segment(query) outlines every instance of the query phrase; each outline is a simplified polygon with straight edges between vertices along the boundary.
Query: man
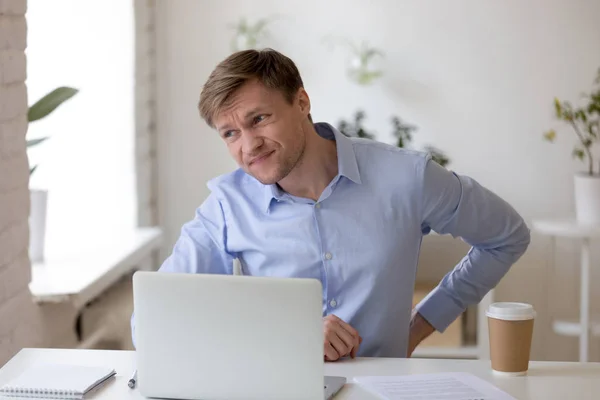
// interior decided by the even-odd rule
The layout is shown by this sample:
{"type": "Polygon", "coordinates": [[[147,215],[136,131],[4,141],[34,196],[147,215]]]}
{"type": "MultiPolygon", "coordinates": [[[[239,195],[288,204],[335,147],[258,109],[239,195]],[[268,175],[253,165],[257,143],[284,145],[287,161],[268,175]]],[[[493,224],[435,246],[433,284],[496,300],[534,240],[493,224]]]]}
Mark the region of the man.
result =
{"type": "Polygon", "coordinates": [[[217,131],[240,169],[209,181],[210,195],[197,210],[194,219],[185,224],[171,254],[159,270],[172,272],[233,274],[233,260],[238,257],[245,275],[316,278],[323,283],[324,359],[334,361],[348,356],[409,357],[417,345],[435,330],[442,332],[470,305],[478,303],[501,279],[526,250],[530,241],[529,231],[523,220],[510,205],[472,179],[451,172],[437,164],[427,154],[398,148],[376,141],[345,137],[327,123],[312,123],[310,100],[298,71],[292,60],[274,50],[236,52],[220,63],[210,75],[200,95],[199,112],[206,123],[217,131]],[[422,236],[431,230],[460,237],[473,247],[462,260],[413,311],[412,296],[422,236]]]}

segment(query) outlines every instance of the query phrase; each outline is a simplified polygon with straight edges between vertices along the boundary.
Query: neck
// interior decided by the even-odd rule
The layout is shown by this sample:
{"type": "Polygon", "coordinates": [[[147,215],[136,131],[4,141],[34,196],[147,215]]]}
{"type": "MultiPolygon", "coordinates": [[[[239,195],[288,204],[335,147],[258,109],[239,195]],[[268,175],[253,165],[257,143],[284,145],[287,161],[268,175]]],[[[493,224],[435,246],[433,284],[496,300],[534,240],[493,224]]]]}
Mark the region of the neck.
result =
{"type": "Polygon", "coordinates": [[[278,182],[279,186],[285,191],[290,194],[297,197],[307,198],[317,201],[325,189],[337,174],[338,170],[337,150],[335,141],[323,138],[319,136],[311,122],[308,120],[303,128],[306,138],[306,145],[302,156],[298,163],[294,168],[285,178],[278,182]]]}

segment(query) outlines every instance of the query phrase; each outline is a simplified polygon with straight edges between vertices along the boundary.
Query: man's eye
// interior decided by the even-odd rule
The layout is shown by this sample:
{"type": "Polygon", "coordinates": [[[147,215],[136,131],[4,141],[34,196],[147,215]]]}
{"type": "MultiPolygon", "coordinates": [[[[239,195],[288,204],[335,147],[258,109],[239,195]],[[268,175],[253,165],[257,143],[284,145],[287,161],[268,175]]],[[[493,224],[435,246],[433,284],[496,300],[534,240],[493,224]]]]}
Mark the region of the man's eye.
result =
{"type": "Polygon", "coordinates": [[[264,120],[267,117],[264,115],[259,115],[255,117],[254,118],[253,120],[254,124],[256,124],[264,120]]]}
{"type": "Polygon", "coordinates": [[[225,132],[224,132],[223,136],[225,139],[233,137],[235,133],[234,131],[227,131],[225,132]]]}

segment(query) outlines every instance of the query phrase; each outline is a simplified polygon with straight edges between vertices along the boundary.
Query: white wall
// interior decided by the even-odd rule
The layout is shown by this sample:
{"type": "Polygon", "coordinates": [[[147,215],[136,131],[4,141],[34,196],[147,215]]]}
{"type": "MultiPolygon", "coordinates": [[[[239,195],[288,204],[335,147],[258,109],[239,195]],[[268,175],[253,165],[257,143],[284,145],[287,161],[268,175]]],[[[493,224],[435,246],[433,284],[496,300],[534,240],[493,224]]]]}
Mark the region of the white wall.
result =
{"type": "MultiPolygon", "coordinates": [[[[552,97],[576,100],[581,92],[588,89],[600,64],[600,2],[592,0],[468,1],[358,1],[240,0],[188,1],[158,2],[158,114],[161,223],[167,228],[168,252],[181,227],[207,195],[206,179],[235,167],[215,132],[210,131],[197,116],[196,105],[201,87],[214,65],[228,55],[232,31],[227,27],[244,15],[252,20],[269,15],[281,16],[271,27],[272,39],[264,43],[285,53],[297,62],[313,104],[314,119],[333,123],[350,116],[359,106],[368,113],[367,125],[379,132],[381,140],[389,141],[389,116],[396,114],[419,126],[416,144],[431,143],[446,151],[452,160],[451,168],[474,177],[509,201],[529,220],[536,217],[571,214],[572,210],[572,174],[584,165],[570,159],[574,135],[552,119],[552,97]],[[386,51],[384,79],[367,88],[351,84],[344,76],[346,54],[341,48],[331,52],[323,43],[324,36],[331,35],[366,41],[386,51]],[[542,131],[554,127],[559,128],[559,144],[551,145],[541,140],[542,131]]],[[[534,233],[531,249],[497,290],[500,298],[533,302],[541,312],[533,351],[536,358],[570,359],[576,356],[577,341],[544,334],[547,298],[557,298],[543,284],[548,241],[534,233]]],[[[575,243],[558,243],[569,254],[559,259],[560,298],[577,302],[577,274],[570,271],[579,261],[570,257],[575,243]]],[[[551,309],[577,315],[575,306],[562,306],[553,300],[551,309]]],[[[438,264],[450,268],[441,256],[438,264]]],[[[595,299],[600,300],[600,288],[596,288],[595,299]]],[[[597,345],[593,351],[600,356],[597,345]]]]}

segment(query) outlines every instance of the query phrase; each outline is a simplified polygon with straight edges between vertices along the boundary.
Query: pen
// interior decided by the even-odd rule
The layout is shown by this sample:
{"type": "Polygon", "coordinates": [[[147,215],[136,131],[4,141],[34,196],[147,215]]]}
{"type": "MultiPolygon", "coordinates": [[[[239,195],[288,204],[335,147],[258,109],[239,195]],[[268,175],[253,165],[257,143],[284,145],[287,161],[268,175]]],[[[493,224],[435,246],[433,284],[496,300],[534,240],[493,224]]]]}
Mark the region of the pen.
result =
{"type": "Polygon", "coordinates": [[[239,276],[243,275],[241,263],[242,262],[238,259],[240,258],[234,258],[233,261],[233,275],[238,276],[239,276]]]}
{"type": "Polygon", "coordinates": [[[137,376],[137,369],[136,369],[133,374],[133,375],[128,382],[128,386],[131,388],[134,388],[136,384],[137,376]]]}

